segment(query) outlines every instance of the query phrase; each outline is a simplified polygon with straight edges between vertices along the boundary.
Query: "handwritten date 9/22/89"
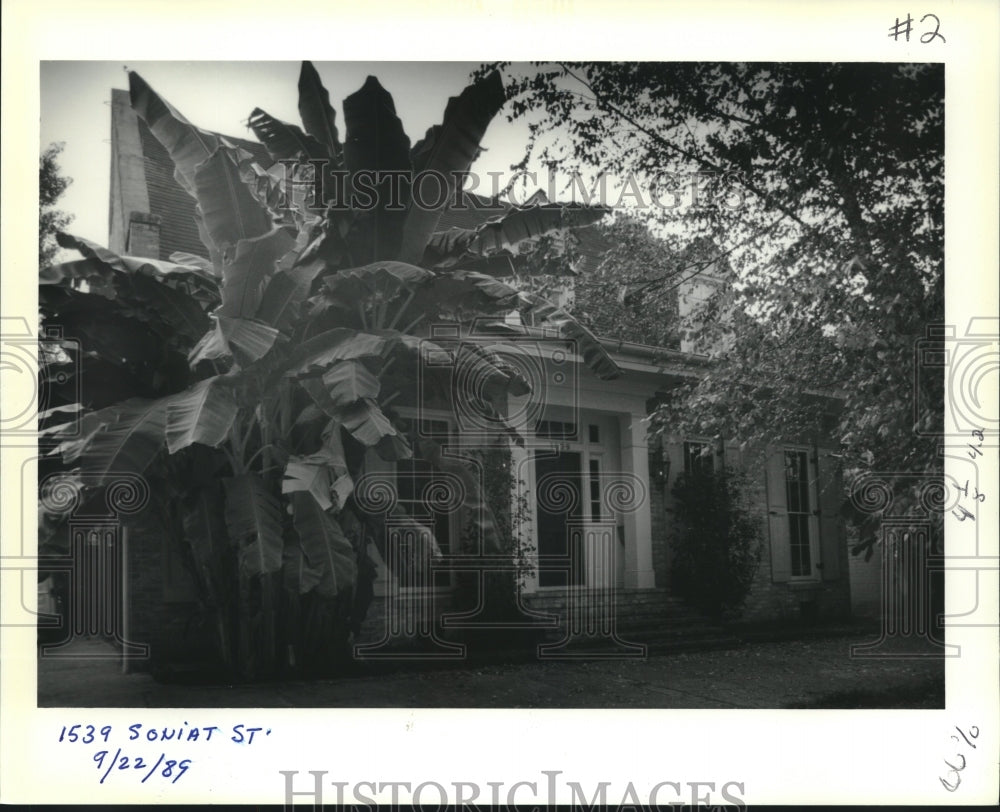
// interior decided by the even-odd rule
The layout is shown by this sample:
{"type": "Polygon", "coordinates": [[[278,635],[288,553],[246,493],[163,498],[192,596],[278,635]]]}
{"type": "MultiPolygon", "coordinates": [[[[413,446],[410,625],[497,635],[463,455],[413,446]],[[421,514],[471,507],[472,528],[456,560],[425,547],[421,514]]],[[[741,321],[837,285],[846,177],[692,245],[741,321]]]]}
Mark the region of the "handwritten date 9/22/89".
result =
{"type": "Polygon", "coordinates": [[[101,748],[92,751],[92,759],[97,768],[102,785],[112,773],[141,777],[140,782],[164,780],[175,784],[193,763],[193,759],[184,757],[193,749],[240,746],[246,747],[262,740],[272,733],[270,728],[237,724],[226,730],[214,725],[191,726],[185,721],[182,725],[152,726],[135,723],[124,728],[120,726],[84,724],[63,725],[57,741],[73,748],[101,748]]]}
{"type": "Polygon", "coordinates": [[[105,770],[99,782],[103,784],[113,770],[120,771],[128,771],[134,774],[139,773],[143,775],[140,783],[144,783],[155,774],[159,778],[168,779],[173,784],[186,772],[191,763],[191,759],[184,759],[179,761],[175,759],[167,759],[165,753],[160,753],[156,762],[150,765],[143,756],[130,757],[118,748],[114,756],[109,756],[109,750],[100,750],[94,754],[93,759],[99,770],[105,770]]]}

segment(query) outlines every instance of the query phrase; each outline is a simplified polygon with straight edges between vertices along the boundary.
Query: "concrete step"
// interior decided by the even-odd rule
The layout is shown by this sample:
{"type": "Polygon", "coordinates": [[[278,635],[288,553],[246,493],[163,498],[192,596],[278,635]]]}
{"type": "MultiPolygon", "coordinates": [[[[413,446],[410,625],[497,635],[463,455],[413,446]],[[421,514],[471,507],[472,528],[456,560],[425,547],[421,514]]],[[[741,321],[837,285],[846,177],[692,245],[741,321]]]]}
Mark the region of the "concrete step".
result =
{"type": "Polygon", "coordinates": [[[737,645],[739,641],[692,607],[663,589],[617,591],[613,596],[600,592],[578,592],[573,594],[568,590],[549,590],[524,596],[524,604],[532,610],[557,615],[560,620],[559,627],[544,634],[549,645],[567,641],[563,647],[549,650],[570,657],[598,657],[635,656],[634,646],[645,646],[647,655],[661,653],[721,648],[737,645]],[[614,637],[607,634],[608,626],[600,622],[610,610],[614,614],[614,637]],[[590,625],[579,625],[579,620],[570,616],[570,601],[575,603],[571,610],[592,618],[590,625]],[[566,635],[571,620],[576,620],[575,629],[583,633],[566,635]],[[612,597],[615,603],[609,608],[608,601],[612,597]]]}
{"type": "Polygon", "coordinates": [[[563,623],[573,616],[599,617],[611,615],[620,623],[654,623],[661,622],[682,624],[694,622],[702,619],[701,613],[660,589],[635,593],[619,593],[613,596],[598,592],[575,593],[536,593],[522,597],[523,603],[531,611],[558,616],[563,623]]]}
{"type": "MultiPolygon", "coordinates": [[[[619,632],[616,639],[571,638],[558,648],[549,648],[544,656],[548,657],[562,653],[574,656],[612,657],[617,656],[639,656],[633,649],[644,645],[646,656],[673,652],[729,648],[739,644],[738,639],[720,630],[708,629],[696,634],[692,633],[668,635],[642,635],[625,632],[619,632]]],[[[551,640],[546,645],[562,643],[562,640],[551,640]]]]}

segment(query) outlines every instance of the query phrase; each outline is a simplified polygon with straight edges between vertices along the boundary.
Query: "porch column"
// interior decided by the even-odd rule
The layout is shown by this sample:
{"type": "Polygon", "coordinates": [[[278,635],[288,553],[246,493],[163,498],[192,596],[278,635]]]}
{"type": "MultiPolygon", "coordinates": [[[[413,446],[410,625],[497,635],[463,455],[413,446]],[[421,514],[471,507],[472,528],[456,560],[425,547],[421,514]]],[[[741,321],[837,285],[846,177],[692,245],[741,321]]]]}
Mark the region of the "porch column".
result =
{"type": "Polygon", "coordinates": [[[619,417],[620,434],[622,443],[621,456],[623,472],[635,475],[646,487],[647,491],[638,510],[625,513],[623,519],[625,530],[625,588],[653,588],[655,584],[655,574],[653,569],[651,515],[648,491],[650,484],[648,457],[647,425],[641,420],[643,416],[634,412],[619,417]]]}

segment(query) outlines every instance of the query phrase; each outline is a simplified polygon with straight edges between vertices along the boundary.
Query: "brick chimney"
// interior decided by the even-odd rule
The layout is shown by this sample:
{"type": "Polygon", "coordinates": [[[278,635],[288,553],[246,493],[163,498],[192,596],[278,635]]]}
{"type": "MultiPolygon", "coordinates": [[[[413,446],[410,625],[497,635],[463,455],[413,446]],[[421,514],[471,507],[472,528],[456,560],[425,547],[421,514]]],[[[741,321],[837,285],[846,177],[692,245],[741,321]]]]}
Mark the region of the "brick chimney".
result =
{"type": "Polygon", "coordinates": [[[161,216],[153,214],[133,211],[129,216],[128,232],[125,249],[125,253],[129,255],[159,259],[161,216]]]}

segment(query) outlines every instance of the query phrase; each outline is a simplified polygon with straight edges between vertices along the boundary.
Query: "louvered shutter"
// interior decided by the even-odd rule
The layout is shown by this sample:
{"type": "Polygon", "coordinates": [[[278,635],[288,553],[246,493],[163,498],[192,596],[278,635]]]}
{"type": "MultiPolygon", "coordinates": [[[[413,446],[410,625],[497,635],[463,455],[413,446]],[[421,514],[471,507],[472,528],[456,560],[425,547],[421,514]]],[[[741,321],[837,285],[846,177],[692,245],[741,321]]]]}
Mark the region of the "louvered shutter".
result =
{"type": "Polygon", "coordinates": [[[846,543],[844,538],[840,512],[842,497],[842,492],[837,460],[829,456],[830,450],[820,448],[818,452],[817,468],[818,474],[818,484],[819,527],[821,548],[822,576],[823,580],[835,580],[839,578],[841,570],[840,561],[842,549],[846,543]]]}
{"type": "Polygon", "coordinates": [[[791,576],[791,564],[785,471],[784,451],[781,447],[769,446],[766,467],[766,478],[772,578],[773,582],[787,582],[791,576]]]}

